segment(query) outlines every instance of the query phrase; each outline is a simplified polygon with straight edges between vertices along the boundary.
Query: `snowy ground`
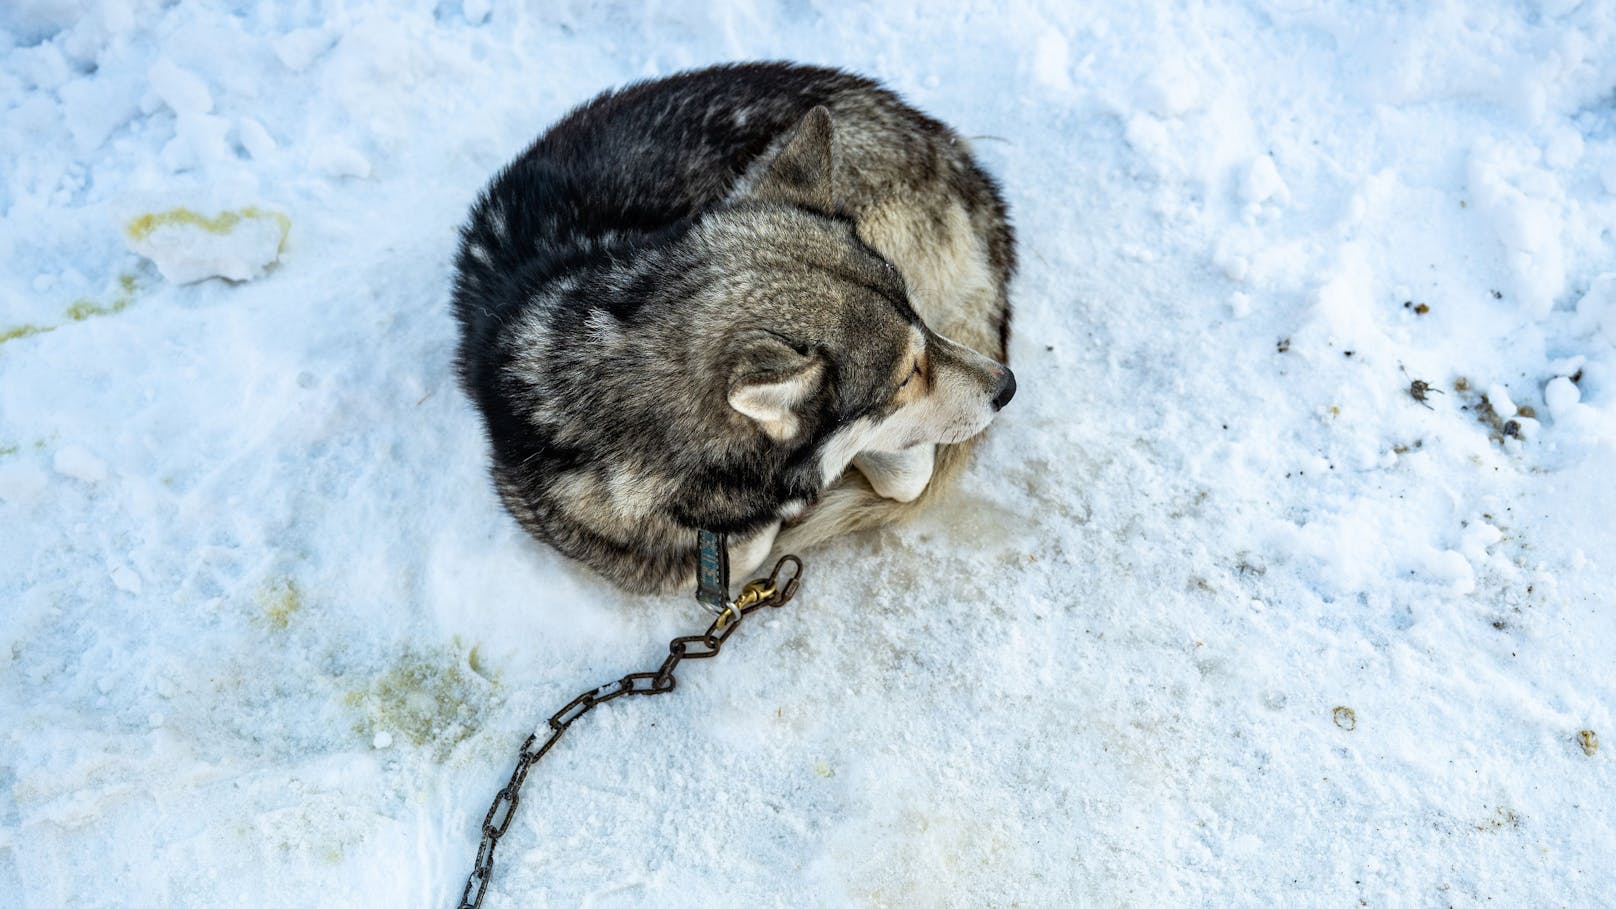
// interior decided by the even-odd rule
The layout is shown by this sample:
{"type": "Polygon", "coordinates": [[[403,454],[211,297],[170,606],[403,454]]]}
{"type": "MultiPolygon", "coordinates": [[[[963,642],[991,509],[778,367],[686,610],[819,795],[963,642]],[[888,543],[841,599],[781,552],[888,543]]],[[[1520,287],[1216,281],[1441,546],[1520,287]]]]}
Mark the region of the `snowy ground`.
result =
{"type": "Polygon", "coordinates": [[[587,718],[535,773],[501,856],[489,906],[1616,905],[1616,11],[1609,2],[1318,4],[1302,1],[975,6],[687,5],[364,2],[218,5],[22,0],[0,8],[0,800],[0,904],[23,906],[449,906],[470,866],[477,824],[527,730],[582,688],[658,662],[667,639],[703,623],[691,601],[625,598],[526,540],[489,492],[478,423],[450,376],[449,264],[457,222],[487,175],[570,106],[613,84],[724,59],[795,58],[873,73],[970,136],[1009,194],[1022,242],[1013,361],[1022,385],[959,491],[915,526],[810,552],[802,597],[743,630],[719,661],[689,665],[675,696],[617,702],[587,718]],[[254,281],[173,284],[133,247],[159,256],[176,280],[233,267],[254,281]]]}

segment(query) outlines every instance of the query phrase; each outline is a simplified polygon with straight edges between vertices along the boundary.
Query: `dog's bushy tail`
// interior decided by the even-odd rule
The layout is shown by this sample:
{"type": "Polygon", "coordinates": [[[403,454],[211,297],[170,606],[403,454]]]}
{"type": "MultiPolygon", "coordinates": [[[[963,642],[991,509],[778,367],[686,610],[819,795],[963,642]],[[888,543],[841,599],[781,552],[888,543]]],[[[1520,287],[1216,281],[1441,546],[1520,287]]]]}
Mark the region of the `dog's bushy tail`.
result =
{"type": "Polygon", "coordinates": [[[797,522],[782,529],[774,545],[775,554],[798,553],[840,536],[862,530],[901,523],[920,513],[936,498],[943,494],[967,464],[978,437],[960,443],[938,446],[931,478],[922,493],[913,502],[901,502],[879,495],[856,468],[850,468],[797,522]]]}

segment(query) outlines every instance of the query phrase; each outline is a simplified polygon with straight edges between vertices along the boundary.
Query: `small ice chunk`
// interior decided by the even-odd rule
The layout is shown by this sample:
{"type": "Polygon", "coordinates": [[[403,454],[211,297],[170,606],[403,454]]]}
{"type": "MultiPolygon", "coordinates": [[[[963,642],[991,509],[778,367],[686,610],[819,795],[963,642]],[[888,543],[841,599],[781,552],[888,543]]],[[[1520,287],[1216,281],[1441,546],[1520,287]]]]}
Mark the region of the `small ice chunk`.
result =
{"type": "Polygon", "coordinates": [[[1550,381],[1545,387],[1544,392],[1545,403],[1551,415],[1557,420],[1563,419],[1571,414],[1580,403],[1580,389],[1567,376],[1558,376],[1550,381]]]}
{"type": "Polygon", "coordinates": [[[372,743],[374,748],[378,750],[387,749],[393,745],[393,737],[386,731],[379,731],[374,735],[372,743]]]}
{"type": "Polygon", "coordinates": [[[487,19],[491,10],[491,0],[464,0],[462,7],[463,14],[467,22],[472,25],[479,25],[487,19]]]}
{"type": "Polygon", "coordinates": [[[1503,385],[1493,384],[1488,387],[1486,395],[1489,403],[1497,414],[1502,418],[1512,417],[1518,410],[1508,391],[1503,385]]]}
{"type": "Polygon", "coordinates": [[[105,463],[85,449],[76,445],[67,445],[57,451],[53,459],[53,466],[58,474],[92,484],[100,483],[107,479],[108,471],[105,463]]]}
{"type": "Polygon", "coordinates": [[[243,148],[256,160],[263,161],[272,157],[279,147],[266,128],[257,120],[251,117],[243,117],[237,123],[237,135],[243,148]]]}
{"type": "Polygon", "coordinates": [[[126,229],[126,241],[131,250],[152,260],[166,279],[177,284],[191,283],[213,277],[244,281],[258,277],[278,259],[290,225],[290,220],[280,213],[246,207],[209,218],[185,208],[145,215],[132,221],[126,229]]]}
{"type": "Polygon", "coordinates": [[[162,712],[152,712],[148,717],[148,723],[152,729],[157,729],[162,727],[166,723],[166,718],[162,712]]]}
{"type": "Polygon", "coordinates": [[[104,76],[78,78],[63,86],[58,93],[62,101],[62,114],[78,152],[86,154],[99,148],[115,130],[132,120],[138,113],[139,89],[134,80],[116,79],[104,76]]]}
{"type": "Polygon", "coordinates": [[[110,576],[115,586],[119,589],[138,596],[142,593],[143,585],[140,575],[127,565],[118,565],[111,569],[110,576]]]}
{"type": "Polygon", "coordinates": [[[351,147],[331,140],[318,145],[310,154],[309,167],[330,177],[350,177],[367,178],[371,172],[370,162],[362,153],[351,147]]]}
{"type": "Polygon", "coordinates": [[[272,49],[283,65],[293,72],[301,72],[306,69],[319,57],[332,47],[336,39],[336,35],[319,28],[306,28],[292,31],[271,40],[272,49]]]}
{"type": "Polygon", "coordinates": [[[213,102],[207,83],[193,73],[180,67],[167,58],[159,60],[148,69],[147,75],[153,90],[171,110],[178,114],[205,114],[212,110],[213,102]]]}
{"type": "Polygon", "coordinates": [[[225,138],[229,130],[229,122],[223,118],[206,114],[179,114],[176,121],[175,136],[162,150],[161,157],[164,164],[174,171],[184,170],[200,164],[212,164],[226,159],[230,154],[225,138]]]}
{"type": "Polygon", "coordinates": [[[1241,198],[1249,204],[1259,204],[1272,199],[1282,202],[1288,192],[1284,183],[1271,156],[1263,155],[1255,159],[1249,167],[1241,183],[1241,198]]]}
{"type": "Polygon", "coordinates": [[[1425,574],[1447,585],[1451,592],[1461,595],[1467,595],[1473,592],[1476,586],[1474,569],[1462,553],[1452,550],[1432,551],[1424,561],[1423,568],[1425,574]]]}
{"type": "Polygon", "coordinates": [[[1251,303],[1249,295],[1243,292],[1237,291],[1232,293],[1229,299],[1231,314],[1236,319],[1243,318],[1251,312],[1251,303]]]}

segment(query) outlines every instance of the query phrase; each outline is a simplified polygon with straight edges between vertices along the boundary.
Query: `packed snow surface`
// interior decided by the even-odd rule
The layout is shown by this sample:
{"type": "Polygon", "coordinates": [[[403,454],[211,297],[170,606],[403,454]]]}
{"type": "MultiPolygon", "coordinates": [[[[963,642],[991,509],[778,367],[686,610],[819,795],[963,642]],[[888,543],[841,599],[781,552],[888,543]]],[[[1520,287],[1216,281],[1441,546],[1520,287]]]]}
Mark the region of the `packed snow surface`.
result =
{"type": "Polygon", "coordinates": [[[490,492],[478,419],[453,380],[447,295],[456,228],[482,182],[565,110],[609,86],[728,59],[792,58],[871,73],[961,131],[1004,185],[1021,241],[1012,360],[1021,389],[948,499],[915,524],[810,551],[800,598],[743,626],[718,660],[687,664],[673,696],[619,700],[585,718],[535,771],[499,858],[488,906],[1616,906],[1616,11],[1610,2],[1326,4],[1301,0],[893,5],[333,2],[237,4],[23,0],[0,6],[0,898],[5,906],[449,906],[459,896],[483,815],[526,733],[580,690],[659,663],[667,640],[704,624],[690,598],[628,598],[525,538],[490,492]]]}

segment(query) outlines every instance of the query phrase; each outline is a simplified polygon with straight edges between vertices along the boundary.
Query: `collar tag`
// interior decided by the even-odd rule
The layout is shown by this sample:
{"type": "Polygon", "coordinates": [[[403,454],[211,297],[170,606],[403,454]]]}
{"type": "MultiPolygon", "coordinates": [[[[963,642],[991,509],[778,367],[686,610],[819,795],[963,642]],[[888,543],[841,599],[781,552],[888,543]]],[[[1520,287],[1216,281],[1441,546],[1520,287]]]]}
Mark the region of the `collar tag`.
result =
{"type": "Polygon", "coordinates": [[[698,566],[696,599],[711,612],[723,613],[729,605],[728,591],[730,578],[726,540],[725,535],[702,529],[697,532],[699,562],[698,566]]]}

